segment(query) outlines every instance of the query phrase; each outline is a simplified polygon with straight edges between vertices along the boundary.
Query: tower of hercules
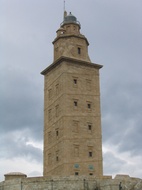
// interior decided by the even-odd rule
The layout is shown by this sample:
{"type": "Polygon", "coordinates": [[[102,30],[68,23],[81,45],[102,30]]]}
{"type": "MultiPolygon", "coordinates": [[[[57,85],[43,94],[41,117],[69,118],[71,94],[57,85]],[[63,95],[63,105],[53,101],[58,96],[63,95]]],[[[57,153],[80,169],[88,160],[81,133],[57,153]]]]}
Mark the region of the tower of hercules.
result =
{"type": "Polygon", "coordinates": [[[102,163],[102,144],[101,121],[100,105],[99,70],[102,66],[91,62],[88,53],[88,41],[86,37],[80,33],[81,26],[76,17],[69,13],[64,12],[64,19],[57,31],[57,35],[53,42],[54,48],[54,58],[53,63],[41,72],[44,76],[44,176],[69,176],[73,175],[86,176],[93,175],[100,178],[103,174],[102,163]]]}

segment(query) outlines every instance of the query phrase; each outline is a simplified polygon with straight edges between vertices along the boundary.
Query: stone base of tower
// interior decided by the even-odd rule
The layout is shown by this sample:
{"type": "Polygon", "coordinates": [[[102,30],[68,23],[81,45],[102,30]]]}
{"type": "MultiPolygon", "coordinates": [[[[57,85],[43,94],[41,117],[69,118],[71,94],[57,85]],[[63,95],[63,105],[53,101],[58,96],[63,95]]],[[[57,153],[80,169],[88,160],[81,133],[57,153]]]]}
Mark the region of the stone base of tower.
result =
{"type": "Polygon", "coordinates": [[[23,177],[19,178],[20,177],[15,176],[15,178],[9,179],[6,178],[5,181],[1,182],[0,185],[0,190],[141,190],[142,188],[142,179],[129,177],[128,175],[116,175],[116,176],[113,180],[111,176],[103,176],[102,180],[94,177],[79,176],[61,177],[33,177],[27,178],[23,177]]]}

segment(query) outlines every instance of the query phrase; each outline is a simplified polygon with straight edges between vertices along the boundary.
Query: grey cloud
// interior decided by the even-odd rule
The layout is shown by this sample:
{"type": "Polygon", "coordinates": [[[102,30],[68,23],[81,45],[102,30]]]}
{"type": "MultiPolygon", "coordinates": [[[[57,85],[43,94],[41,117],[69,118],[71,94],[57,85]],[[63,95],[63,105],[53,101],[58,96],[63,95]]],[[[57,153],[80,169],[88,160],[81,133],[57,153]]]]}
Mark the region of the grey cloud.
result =
{"type": "Polygon", "coordinates": [[[122,166],[125,166],[127,162],[126,161],[116,157],[116,156],[113,155],[113,153],[108,151],[109,152],[104,153],[103,158],[104,156],[104,173],[107,174],[113,175],[118,173],[122,170],[120,169],[124,167],[122,166]]]}
{"type": "Polygon", "coordinates": [[[1,86],[1,90],[0,99],[1,97],[0,107],[4,109],[0,109],[1,117],[0,124],[1,132],[4,131],[22,130],[24,128],[29,128],[29,126],[33,134],[41,138],[42,138],[43,120],[43,98],[41,95],[43,89],[41,88],[39,92],[38,91],[39,89],[38,84],[32,82],[30,78],[29,79],[27,75],[24,75],[24,72],[14,71],[13,73],[9,72],[8,75],[9,79],[8,81],[6,80],[7,76],[0,77],[3,83],[1,86]]]}
{"type": "Polygon", "coordinates": [[[17,133],[17,135],[8,133],[4,135],[1,138],[0,142],[1,146],[0,157],[6,159],[12,159],[20,157],[30,161],[34,160],[38,162],[42,162],[42,150],[33,146],[33,145],[27,143],[29,140],[29,136],[28,131],[21,131],[21,134],[19,134],[19,133],[15,131],[15,133],[17,133]]]}
{"type": "Polygon", "coordinates": [[[141,143],[142,126],[141,128],[142,119],[141,115],[142,111],[142,102],[140,101],[142,92],[141,87],[139,84],[131,83],[125,83],[121,84],[121,80],[120,82],[115,83],[113,87],[107,89],[107,93],[103,97],[104,100],[102,105],[103,109],[102,113],[103,117],[102,119],[103,125],[103,137],[104,143],[106,142],[110,144],[114,143],[119,145],[119,151],[129,151],[133,154],[138,154],[142,151],[141,147],[141,143]]]}

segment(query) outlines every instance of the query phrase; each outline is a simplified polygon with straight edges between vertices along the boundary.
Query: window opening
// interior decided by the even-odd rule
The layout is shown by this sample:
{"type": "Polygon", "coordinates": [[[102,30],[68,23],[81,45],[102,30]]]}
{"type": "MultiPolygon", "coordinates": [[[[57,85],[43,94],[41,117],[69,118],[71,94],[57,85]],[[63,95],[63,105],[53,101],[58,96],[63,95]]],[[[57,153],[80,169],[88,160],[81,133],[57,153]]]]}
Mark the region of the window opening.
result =
{"type": "Polygon", "coordinates": [[[74,84],[77,84],[77,79],[74,79],[74,84]]]}
{"type": "Polygon", "coordinates": [[[91,109],[91,104],[89,102],[87,105],[88,109],[91,109]]]}
{"type": "Polygon", "coordinates": [[[81,54],[81,48],[78,47],[78,54],[81,54]]]}
{"type": "Polygon", "coordinates": [[[78,106],[78,102],[76,101],[74,101],[74,106],[77,107],[78,106]]]}
{"type": "Polygon", "coordinates": [[[57,129],[56,131],[56,137],[60,136],[59,135],[59,131],[57,129]]]}
{"type": "Polygon", "coordinates": [[[90,124],[88,124],[88,130],[91,131],[92,129],[92,125],[90,124]]]}
{"type": "Polygon", "coordinates": [[[92,174],[94,173],[89,173],[90,176],[94,175],[92,174]]]}
{"type": "Polygon", "coordinates": [[[57,84],[56,87],[56,94],[58,97],[59,91],[59,84],[57,84]]]}
{"type": "Polygon", "coordinates": [[[58,163],[59,159],[58,150],[56,153],[56,160],[58,163]]]}
{"type": "Polygon", "coordinates": [[[80,174],[77,172],[75,172],[76,177],[78,175],[80,174]]]}
{"type": "Polygon", "coordinates": [[[89,157],[92,157],[92,151],[89,151],[89,157]]]}

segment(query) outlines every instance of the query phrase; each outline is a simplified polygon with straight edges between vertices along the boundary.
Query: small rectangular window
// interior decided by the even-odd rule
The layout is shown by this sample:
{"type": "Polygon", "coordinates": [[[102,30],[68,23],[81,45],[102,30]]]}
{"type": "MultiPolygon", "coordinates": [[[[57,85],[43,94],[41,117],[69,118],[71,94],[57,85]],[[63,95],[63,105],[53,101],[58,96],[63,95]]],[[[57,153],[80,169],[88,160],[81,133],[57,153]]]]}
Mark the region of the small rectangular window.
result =
{"type": "Polygon", "coordinates": [[[90,124],[88,124],[88,130],[91,131],[92,129],[92,125],[90,124]]]}
{"type": "Polygon", "coordinates": [[[59,135],[59,131],[57,129],[56,131],[56,137],[60,136],[59,135]]]}
{"type": "Polygon", "coordinates": [[[59,159],[59,152],[57,150],[56,155],[56,160],[58,163],[59,159]]]}
{"type": "Polygon", "coordinates": [[[94,175],[92,174],[94,173],[89,173],[90,176],[94,175]]]}
{"type": "Polygon", "coordinates": [[[78,78],[77,77],[73,77],[72,81],[73,79],[73,87],[76,88],[77,88],[78,84],[78,78]]]}
{"type": "Polygon", "coordinates": [[[73,80],[75,85],[77,84],[77,79],[75,79],[73,80]]]}
{"type": "Polygon", "coordinates": [[[55,89],[56,87],[56,96],[60,95],[59,94],[59,84],[56,84],[55,89]]]}
{"type": "Polygon", "coordinates": [[[92,151],[89,151],[89,157],[92,157],[93,153],[92,155],[92,151]]]}
{"type": "Polygon", "coordinates": [[[75,176],[78,176],[80,174],[77,172],[75,172],[75,176]]]}
{"type": "Polygon", "coordinates": [[[78,106],[78,102],[76,101],[74,101],[74,107],[77,107],[78,106]]]}
{"type": "Polygon", "coordinates": [[[81,54],[81,48],[78,47],[78,54],[81,54]]]}
{"type": "Polygon", "coordinates": [[[91,109],[91,104],[89,102],[87,105],[88,109],[91,109]]]}

